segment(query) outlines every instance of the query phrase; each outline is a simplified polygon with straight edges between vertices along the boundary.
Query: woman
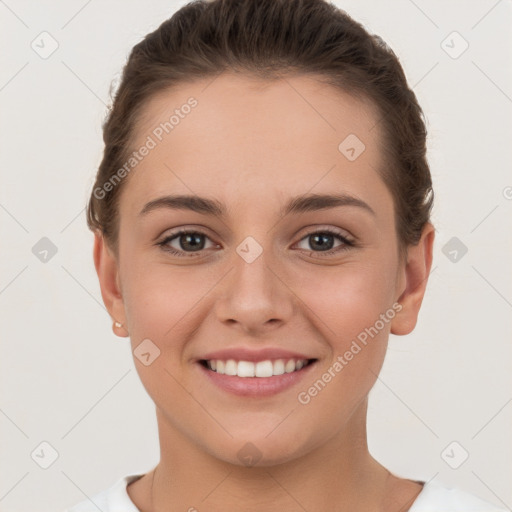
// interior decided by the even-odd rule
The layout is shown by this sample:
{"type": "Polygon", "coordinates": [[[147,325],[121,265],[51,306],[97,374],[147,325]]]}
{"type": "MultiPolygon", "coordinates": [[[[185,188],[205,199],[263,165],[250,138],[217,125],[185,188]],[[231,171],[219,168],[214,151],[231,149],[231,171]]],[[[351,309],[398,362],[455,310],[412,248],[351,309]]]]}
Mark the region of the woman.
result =
{"type": "Polygon", "coordinates": [[[159,464],[147,474],[127,475],[101,494],[70,509],[74,512],[87,510],[160,512],[165,510],[232,511],[454,511],[498,509],[465,492],[396,476],[370,456],[366,436],[367,397],[383,364],[389,334],[404,335],[414,330],[431,267],[434,229],[430,221],[433,193],[426,153],[426,133],[421,110],[393,51],[340,10],[322,0],[216,0],[187,4],[132,50],[104,130],[105,151],[89,203],[88,222],[95,235],[94,259],[104,301],[118,336],[130,338],[139,377],[156,406],[161,455],[159,464]]]}

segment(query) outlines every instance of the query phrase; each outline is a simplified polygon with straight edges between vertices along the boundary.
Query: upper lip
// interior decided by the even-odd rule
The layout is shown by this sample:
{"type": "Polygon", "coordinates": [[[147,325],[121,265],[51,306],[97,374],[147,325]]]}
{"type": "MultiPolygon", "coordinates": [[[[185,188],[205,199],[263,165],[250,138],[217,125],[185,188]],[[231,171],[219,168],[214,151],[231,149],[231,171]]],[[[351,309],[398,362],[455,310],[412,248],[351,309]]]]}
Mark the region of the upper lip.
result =
{"type": "Polygon", "coordinates": [[[208,353],[198,359],[198,361],[209,360],[227,360],[232,359],[238,361],[250,361],[255,362],[269,360],[274,360],[283,359],[287,360],[292,359],[301,359],[308,360],[313,358],[300,353],[282,349],[283,348],[267,348],[256,350],[243,347],[238,348],[224,349],[208,353]]]}

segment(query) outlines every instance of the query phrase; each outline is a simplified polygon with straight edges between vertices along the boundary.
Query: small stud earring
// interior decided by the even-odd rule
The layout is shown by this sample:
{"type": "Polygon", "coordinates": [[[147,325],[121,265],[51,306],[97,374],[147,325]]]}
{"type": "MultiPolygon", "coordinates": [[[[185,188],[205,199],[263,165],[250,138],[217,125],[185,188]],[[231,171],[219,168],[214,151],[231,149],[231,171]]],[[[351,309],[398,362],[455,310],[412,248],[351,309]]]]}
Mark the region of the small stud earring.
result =
{"type": "Polygon", "coordinates": [[[124,328],[123,324],[117,321],[114,321],[113,324],[113,328],[114,334],[115,334],[120,337],[128,337],[129,335],[128,331],[124,328]],[[122,329],[126,332],[124,332],[120,334],[119,333],[115,331],[120,329],[122,329]]]}

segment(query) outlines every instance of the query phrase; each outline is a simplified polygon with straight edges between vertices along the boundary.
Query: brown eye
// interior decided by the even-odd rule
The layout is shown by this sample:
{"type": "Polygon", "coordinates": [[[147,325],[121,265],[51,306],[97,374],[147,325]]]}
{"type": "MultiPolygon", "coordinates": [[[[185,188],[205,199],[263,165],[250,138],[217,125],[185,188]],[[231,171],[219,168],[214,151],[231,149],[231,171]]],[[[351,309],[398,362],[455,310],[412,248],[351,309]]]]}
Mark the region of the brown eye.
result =
{"type": "Polygon", "coordinates": [[[176,256],[183,256],[187,253],[191,256],[195,253],[202,252],[205,248],[206,240],[210,239],[203,233],[195,231],[186,231],[184,230],[177,233],[172,234],[166,237],[163,241],[158,244],[163,250],[167,251],[176,256]]]}
{"type": "Polygon", "coordinates": [[[177,239],[180,245],[180,249],[187,250],[189,249],[193,251],[197,251],[203,249],[205,244],[201,234],[197,233],[190,233],[186,234],[182,234],[178,235],[177,239]]]}
{"type": "Polygon", "coordinates": [[[308,236],[308,241],[310,245],[313,249],[317,249],[323,251],[330,250],[334,245],[334,236],[330,234],[326,233],[316,233],[308,236]]]}
{"type": "Polygon", "coordinates": [[[310,252],[315,252],[322,253],[329,255],[348,249],[355,244],[345,236],[338,232],[330,229],[324,229],[310,233],[303,238],[302,237],[301,244],[304,240],[307,247],[301,247],[301,248],[310,252]],[[335,245],[336,239],[339,243],[336,247],[335,245]]]}

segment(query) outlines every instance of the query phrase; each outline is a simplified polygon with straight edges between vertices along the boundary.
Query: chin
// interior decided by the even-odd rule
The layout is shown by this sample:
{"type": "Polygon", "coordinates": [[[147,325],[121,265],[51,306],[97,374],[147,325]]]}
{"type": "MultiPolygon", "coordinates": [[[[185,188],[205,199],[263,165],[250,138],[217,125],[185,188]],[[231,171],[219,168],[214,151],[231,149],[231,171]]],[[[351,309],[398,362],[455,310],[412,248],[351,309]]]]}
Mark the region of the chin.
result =
{"type": "MultiPolygon", "coordinates": [[[[239,466],[254,467],[270,467],[284,464],[299,458],[307,453],[309,444],[304,437],[304,432],[298,432],[296,436],[290,432],[279,433],[274,432],[267,436],[268,431],[263,432],[259,431],[255,432],[244,432],[244,435],[236,435],[221,446],[217,444],[215,447],[209,446],[208,450],[214,457],[227,463],[239,466]]],[[[309,449],[313,449],[312,445],[309,449]]]]}

